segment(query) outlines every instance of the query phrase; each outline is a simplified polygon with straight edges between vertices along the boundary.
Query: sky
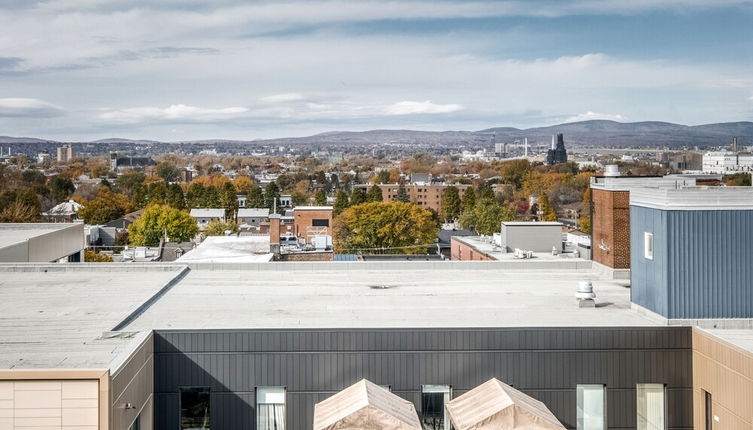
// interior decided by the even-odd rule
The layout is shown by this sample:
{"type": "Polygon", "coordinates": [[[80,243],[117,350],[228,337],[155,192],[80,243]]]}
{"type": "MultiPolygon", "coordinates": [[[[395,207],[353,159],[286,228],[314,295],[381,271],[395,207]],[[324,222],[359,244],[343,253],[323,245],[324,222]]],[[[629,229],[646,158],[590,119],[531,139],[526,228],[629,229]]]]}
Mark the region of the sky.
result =
{"type": "Polygon", "coordinates": [[[363,1],[121,0],[0,0],[0,135],[37,137],[68,141],[116,137],[177,141],[218,138],[243,140],[306,135],[335,130],[405,129],[428,130],[471,130],[507,126],[525,128],[591,119],[609,119],[624,122],[653,120],[690,124],[753,120],[753,0],[429,0],[363,1]]]}

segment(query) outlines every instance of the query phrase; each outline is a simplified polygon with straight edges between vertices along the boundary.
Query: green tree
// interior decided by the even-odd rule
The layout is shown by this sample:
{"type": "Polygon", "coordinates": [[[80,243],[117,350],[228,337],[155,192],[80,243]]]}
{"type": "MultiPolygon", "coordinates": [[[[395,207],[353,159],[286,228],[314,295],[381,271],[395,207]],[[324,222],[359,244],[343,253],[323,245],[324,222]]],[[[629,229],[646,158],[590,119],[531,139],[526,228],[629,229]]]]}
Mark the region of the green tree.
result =
{"type": "Polygon", "coordinates": [[[327,204],[327,199],[324,190],[319,189],[321,190],[317,190],[314,196],[314,204],[317,206],[326,206],[327,204]]]}
{"type": "Polygon", "coordinates": [[[53,197],[56,202],[60,202],[65,201],[71,196],[76,189],[71,179],[58,176],[54,176],[49,182],[49,187],[53,197]]]}
{"type": "Polygon", "coordinates": [[[271,182],[265,187],[264,194],[265,207],[269,208],[271,212],[275,206],[275,202],[277,202],[278,211],[281,211],[279,203],[280,191],[279,187],[275,182],[271,182]]]}
{"type": "Polygon", "coordinates": [[[168,183],[173,182],[177,182],[180,177],[180,170],[172,163],[164,161],[157,164],[155,168],[156,174],[163,179],[168,183]]]}
{"type": "Polygon", "coordinates": [[[441,199],[440,216],[446,222],[458,217],[461,211],[461,207],[462,203],[459,194],[459,189],[453,186],[449,186],[444,189],[441,199]]]}
{"type": "Polygon", "coordinates": [[[259,187],[254,185],[255,186],[250,187],[248,191],[246,203],[246,208],[262,208],[266,207],[264,199],[264,194],[263,190],[259,187]]]}
{"type": "Polygon", "coordinates": [[[383,200],[383,193],[381,187],[377,185],[373,185],[369,190],[367,194],[367,201],[370,202],[382,202],[383,200]]]}
{"type": "Polygon", "coordinates": [[[366,192],[360,187],[356,187],[352,192],[350,198],[350,205],[353,206],[364,203],[368,201],[368,197],[366,192]]]}
{"type": "Polygon", "coordinates": [[[350,207],[335,219],[333,227],[335,252],[344,253],[365,253],[418,254],[426,252],[427,248],[436,242],[439,226],[432,216],[431,212],[409,203],[399,202],[372,202],[350,207]]]}
{"type": "Polygon", "coordinates": [[[234,222],[225,222],[214,220],[207,224],[207,225],[203,232],[202,232],[204,236],[225,236],[228,231],[231,234],[235,234],[239,232],[239,226],[234,222]]]}
{"type": "Polygon", "coordinates": [[[410,203],[410,199],[409,197],[406,189],[404,183],[400,183],[398,189],[394,198],[394,201],[406,203],[410,203]]]}
{"type": "Polygon", "coordinates": [[[195,221],[187,212],[176,209],[166,205],[149,205],[145,209],[142,215],[133,223],[128,228],[130,241],[132,245],[141,246],[153,246],[157,245],[162,237],[166,235],[171,241],[188,241],[195,237],[198,232],[198,227],[195,221]]]}
{"type": "Polygon", "coordinates": [[[336,192],[334,206],[334,215],[338,215],[348,208],[350,205],[349,197],[347,191],[340,189],[336,192]]]}
{"type": "Polygon", "coordinates": [[[500,231],[502,221],[512,221],[516,219],[516,213],[514,208],[507,206],[502,208],[496,198],[487,198],[478,200],[473,210],[463,212],[460,218],[460,222],[463,228],[474,229],[477,234],[486,235],[490,235],[500,231]]]}
{"type": "Polygon", "coordinates": [[[375,184],[385,184],[390,182],[390,172],[386,170],[381,170],[383,171],[378,172],[375,180],[375,184]]]}
{"type": "Polygon", "coordinates": [[[163,181],[159,181],[150,183],[146,187],[146,198],[147,204],[165,204],[167,200],[167,187],[163,181]]]}
{"type": "Polygon", "coordinates": [[[146,178],[144,174],[139,172],[128,172],[130,173],[125,173],[117,178],[116,183],[117,187],[119,191],[133,197],[133,189],[138,185],[143,185],[146,178]]]}
{"type": "Polygon", "coordinates": [[[590,234],[591,232],[592,219],[591,221],[592,193],[590,187],[585,190],[583,194],[583,201],[581,213],[580,224],[581,231],[590,234]]]}
{"type": "Polygon", "coordinates": [[[476,202],[476,195],[474,190],[471,186],[465,189],[462,200],[462,212],[471,212],[475,208],[476,202]]]}
{"type": "Polygon", "coordinates": [[[166,203],[170,206],[177,209],[185,209],[186,205],[185,196],[183,190],[179,184],[175,183],[168,185],[167,189],[166,198],[166,203]]]}
{"type": "Polygon", "coordinates": [[[239,205],[238,203],[236,189],[234,185],[230,182],[226,182],[222,187],[219,193],[220,201],[220,207],[225,208],[225,214],[227,219],[234,219],[239,205]]]}

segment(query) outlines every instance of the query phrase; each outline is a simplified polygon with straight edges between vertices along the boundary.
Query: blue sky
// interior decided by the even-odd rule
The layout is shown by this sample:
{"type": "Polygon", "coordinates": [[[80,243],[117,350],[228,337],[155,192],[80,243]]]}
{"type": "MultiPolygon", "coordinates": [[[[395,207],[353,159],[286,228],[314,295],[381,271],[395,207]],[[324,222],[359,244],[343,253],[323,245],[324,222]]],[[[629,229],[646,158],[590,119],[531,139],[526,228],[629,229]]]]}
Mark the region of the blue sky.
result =
{"type": "Polygon", "coordinates": [[[346,1],[136,0],[3,0],[0,7],[0,135],[35,136],[64,140],[87,140],[114,136],[169,140],[216,138],[250,139],[311,134],[331,130],[362,130],[378,128],[403,128],[433,130],[478,129],[496,126],[529,127],[596,118],[629,121],[656,120],[692,124],[753,119],[753,0],[590,0],[346,1]]]}

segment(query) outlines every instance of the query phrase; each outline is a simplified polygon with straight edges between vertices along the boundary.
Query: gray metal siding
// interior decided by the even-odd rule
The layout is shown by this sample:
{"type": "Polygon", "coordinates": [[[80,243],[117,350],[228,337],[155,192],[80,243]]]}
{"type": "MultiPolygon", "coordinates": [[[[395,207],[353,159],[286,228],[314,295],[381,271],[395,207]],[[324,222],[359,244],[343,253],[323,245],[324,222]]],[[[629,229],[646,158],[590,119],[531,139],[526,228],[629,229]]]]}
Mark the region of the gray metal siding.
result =
{"type": "Polygon", "coordinates": [[[154,336],[150,333],[138,348],[118,370],[111,375],[110,388],[111,394],[112,430],[125,430],[129,428],[138,415],[142,414],[141,430],[152,430],[152,415],[154,380],[154,336]],[[122,406],[128,402],[135,406],[135,409],[126,409],[122,406]]]}
{"type": "Polygon", "coordinates": [[[668,273],[669,277],[669,294],[672,299],[668,314],[672,318],[753,318],[753,270],[750,265],[753,260],[753,211],[737,210],[718,211],[669,211],[668,273]]]}
{"type": "Polygon", "coordinates": [[[631,240],[634,245],[631,252],[631,295],[634,302],[668,318],[688,319],[705,318],[753,318],[753,289],[751,285],[753,278],[753,211],[733,210],[693,211],[668,211],[631,206],[631,240]],[[654,232],[654,261],[648,260],[643,257],[643,235],[645,231],[654,232]]]}
{"type": "Polygon", "coordinates": [[[495,376],[543,401],[568,428],[575,428],[575,386],[580,383],[603,383],[608,387],[608,426],[614,429],[635,427],[635,384],[645,382],[665,383],[668,387],[669,427],[675,429],[692,427],[691,331],[685,327],[644,327],[640,328],[564,328],[293,330],[181,331],[158,331],[155,335],[155,423],[157,429],[176,429],[178,421],[178,389],[183,386],[209,386],[212,393],[212,430],[254,429],[254,394],[256,386],[285,386],[287,390],[287,417],[290,430],[310,430],[314,404],[362,378],[367,378],[379,384],[391,385],[393,392],[412,401],[420,408],[420,388],[422,384],[449,384],[457,396],[495,376]]]}
{"type": "Polygon", "coordinates": [[[630,206],[631,271],[631,301],[650,310],[666,317],[669,311],[669,292],[667,264],[667,212],[662,210],[635,206],[630,206]],[[653,260],[644,258],[644,233],[653,233],[654,249],[653,260]]]}

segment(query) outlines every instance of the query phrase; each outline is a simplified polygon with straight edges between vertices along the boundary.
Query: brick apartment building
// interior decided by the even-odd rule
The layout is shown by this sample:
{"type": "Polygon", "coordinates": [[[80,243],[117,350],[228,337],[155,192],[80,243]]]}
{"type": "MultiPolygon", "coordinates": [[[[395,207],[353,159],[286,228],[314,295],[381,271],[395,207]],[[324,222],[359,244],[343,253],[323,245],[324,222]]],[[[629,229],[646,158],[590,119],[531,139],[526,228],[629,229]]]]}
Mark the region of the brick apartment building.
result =
{"type": "Polygon", "coordinates": [[[333,206],[299,206],[294,208],[293,212],[294,222],[294,232],[296,236],[305,239],[306,243],[311,243],[313,236],[332,235],[333,206]]]}
{"type": "MultiPolygon", "coordinates": [[[[432,209],[438,212],[441,207],[441,199],[444,191],[448,186],[453,186],[458,189],[461,199],[465,191],[471,185],[457,184],[448,185],[444,184],[405,184],[404,186],[409,198],[410,202],[425,209],[432,209]]],[[[383,201],[394,201],[397,195],[400,184],[378,184],[382,191],[382,197],[383,201]]],[[[367,191],[372,185],[361,185],[360,187],[367,191]]]]}

